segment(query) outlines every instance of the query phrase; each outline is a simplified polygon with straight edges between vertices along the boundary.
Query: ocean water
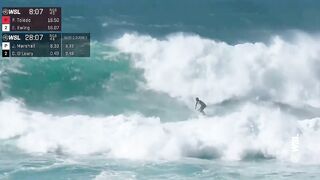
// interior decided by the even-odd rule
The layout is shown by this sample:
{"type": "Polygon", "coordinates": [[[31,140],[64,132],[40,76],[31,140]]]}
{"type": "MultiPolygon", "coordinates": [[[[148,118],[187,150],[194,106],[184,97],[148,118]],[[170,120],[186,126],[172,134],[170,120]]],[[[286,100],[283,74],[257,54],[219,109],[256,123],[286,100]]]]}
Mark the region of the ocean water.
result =
{"type": "Polygon", "coordinates": [[[320,2],[313,0],[258,1],[254,0],[160,0],[140,0],[76,1],[4,0],[0,6],[61,6],[63,10],[63,32],[91,32],[91,58],[16,58],[0,60],[0,179],[39,180],[91,179],[95,180],[160,179],[225,179],[319,179],[320,175],[320,25],[320,2]],[[195,96],[207,103],[206,117],[194,110],[195,96]]]}

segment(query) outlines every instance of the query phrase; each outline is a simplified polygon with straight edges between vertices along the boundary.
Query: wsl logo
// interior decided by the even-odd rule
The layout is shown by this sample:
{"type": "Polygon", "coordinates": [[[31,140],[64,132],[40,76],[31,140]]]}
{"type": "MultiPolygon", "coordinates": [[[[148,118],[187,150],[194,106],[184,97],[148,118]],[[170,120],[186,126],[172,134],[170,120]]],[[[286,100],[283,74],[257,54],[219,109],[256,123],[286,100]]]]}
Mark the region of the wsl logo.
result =
{"type": "Polygon", "coordinates": [[[21,14],[19,9],[10,9],[4,8],[2,11],[2,13],[4,16],[9,15],[20,15],[21,14]]]}
{"type": "Polygon", "coordinates": [[[9,40],[9,36],[5,34],[2,36],[2,41],[8,41],[9,40]]]}
{"type": "Polygon", "coordinates": [[[8,34],[10,35],[7,34],[5,34],[2,36],[2,40],[5,41],[20,41],[21,40],[20,35],[14,35],[8,34]]]}

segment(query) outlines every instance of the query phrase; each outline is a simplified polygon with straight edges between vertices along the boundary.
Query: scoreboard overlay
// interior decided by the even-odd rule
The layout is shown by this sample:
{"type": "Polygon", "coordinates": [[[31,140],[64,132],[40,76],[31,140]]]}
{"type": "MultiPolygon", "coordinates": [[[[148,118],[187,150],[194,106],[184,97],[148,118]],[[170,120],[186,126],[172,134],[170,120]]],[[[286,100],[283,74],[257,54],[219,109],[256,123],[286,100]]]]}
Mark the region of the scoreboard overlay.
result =
{"type": "Polygon", "coordinates": [[[62,9],[59,7],[2,7],[2,57],[90,57],[90,33],[62,33],[62,9]]]}

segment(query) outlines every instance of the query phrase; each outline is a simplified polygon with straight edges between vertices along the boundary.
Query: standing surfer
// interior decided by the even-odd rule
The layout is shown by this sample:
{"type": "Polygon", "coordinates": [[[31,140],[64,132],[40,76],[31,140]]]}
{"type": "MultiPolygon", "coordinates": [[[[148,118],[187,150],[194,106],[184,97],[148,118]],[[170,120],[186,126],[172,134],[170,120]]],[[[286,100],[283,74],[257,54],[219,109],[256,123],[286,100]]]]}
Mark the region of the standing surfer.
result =
{"type": "Polygon", "coordinates": [[[200,106],[201,107],[197,110],[200,112],[204,115],[205,115],[205,112],[203,111],[206,107],[206,104],[197,97],[196,100],[195,108],[196,110],[198,103],[200,106]]]}

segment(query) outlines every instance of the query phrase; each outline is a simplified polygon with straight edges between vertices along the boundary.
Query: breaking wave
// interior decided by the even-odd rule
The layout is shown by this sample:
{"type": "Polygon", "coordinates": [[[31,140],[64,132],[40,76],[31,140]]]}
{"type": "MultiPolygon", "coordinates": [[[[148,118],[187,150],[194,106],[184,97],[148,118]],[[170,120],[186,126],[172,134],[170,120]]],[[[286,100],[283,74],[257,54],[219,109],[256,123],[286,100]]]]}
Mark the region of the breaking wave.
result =
{"type": "Polygon", "coordinates": [[[207,102],[214,103],[221,102],[233,98],[256,98],[291,104],[302,104],[316,107],[320,107],[320,50],[319,37],[301,33],[297,33],[294,37],[289,40],[285,40],[279,36],[273,37],[269,43],[255,42],[257,43],[243,43],[232,45],[226,43],[204,38],[194,35],[177,34],[169,36],[164,39],[158,39],[148,36],[133,34],[126,34],[114,41],[114,45],[124,52],[131,54],[133,60],[136,67],[143,69],[148,88],[170,94],[173,97],[189,100],[197,96],[205,98],[207,102]]]}
{"type": "Polygon", "coordinates": [[[30,153],[60,153],[74,155],[104,154],[109,158],[119,158],[149,160],[163,159],[168,160],[174,160],[184,157],[231,160],[240,160],[252,157],[271,158],[288,161],[292,160],[293,153],[298,156],[298,161],[320,163],[320,146],[318,140],[320,136],[320,118],[308,119],[298,121],[294,118],[268,106],[259,106],[249,103],[243,106],[240,111],[231,113],[222,117],[201,117],[178,122],[161,122],[159,118],[153,117],[146,117],[134,114],[129,116],[124,115],[101,117],[94,117],[78,115],[68,116],[55,116],[25,109],[24,105],[15,100],[0,102],[0,116],[6,118],[1,118],[0,125],[0,141],[11,141],[19,148],[30,153]],[[292,137],[298,137],[298,151],[292,147],[292,137]]]}
{"type": "MultiPolygon", "coordinates": [[[[129,55],[130,60],[136,68],[142,69],[144,82],[138,82],[143,88],[156,92],[161,92],[179,100],[191,109],[194,104],[193,99],[198,96],[208,103],[209,116],[204,117],[195,115],[191,115],[181,121],[164,122],[159,116],[146,115],[139,111],[130,111],[130,113],[111,113],[119,115],[55,115],[30,109],[20,98],[12,97],[0,101],[0,141],[9,141],[20,149],[29,153],[59,153],[73,155],[81,155],[102,154],[109,158],[118,158],[148,160],[156,160],[160,159],[171,160],[187,157],[230,160],[242,160],[250,158],[273,158],[286,161],[320,163],[320,117],[319,113],[320,103],[320,52],[319,37],[303,34],[298,34],[289,40],[276,36],[268,43],[244,43],[232,45],[226,43],[200,37],[196,35],[177,34],[171,35],[163,39],[157,39],[149,36],[134,34],[125,34],[112,43],[119,51],[115,56],[129,55]],[[230,108],[230,104],[237,104],[236,108],[230,108]]],[[[1,77],[0,88],[11,85],[1,77]]],[[[158,99],[149,96],[146,101],[148,106],[158,99]]],[[[135,105],[145,109],[137,97],[130,97],[138,100],[135,105]]],[[[124,70],[133,71],[131,66],[125,66],[124,70]]],[[[164,107],[161,112],[165,109],[174,111],[174,107],[164,107]]],[[[174,116],[169,119],[182,119],[174,116]]],[[[122,93],[115,88],[114,92],[122,93]]],[[[33,66],[31,62],[29,66],[31,70],[33,66]]],[[[88,73],[95,72],[92,68],[88,73]]],[[[121,57],[116,60],[121,61],[121,57]]],[[[126,106],[125,102],[121,105],[126,106]]]]}

